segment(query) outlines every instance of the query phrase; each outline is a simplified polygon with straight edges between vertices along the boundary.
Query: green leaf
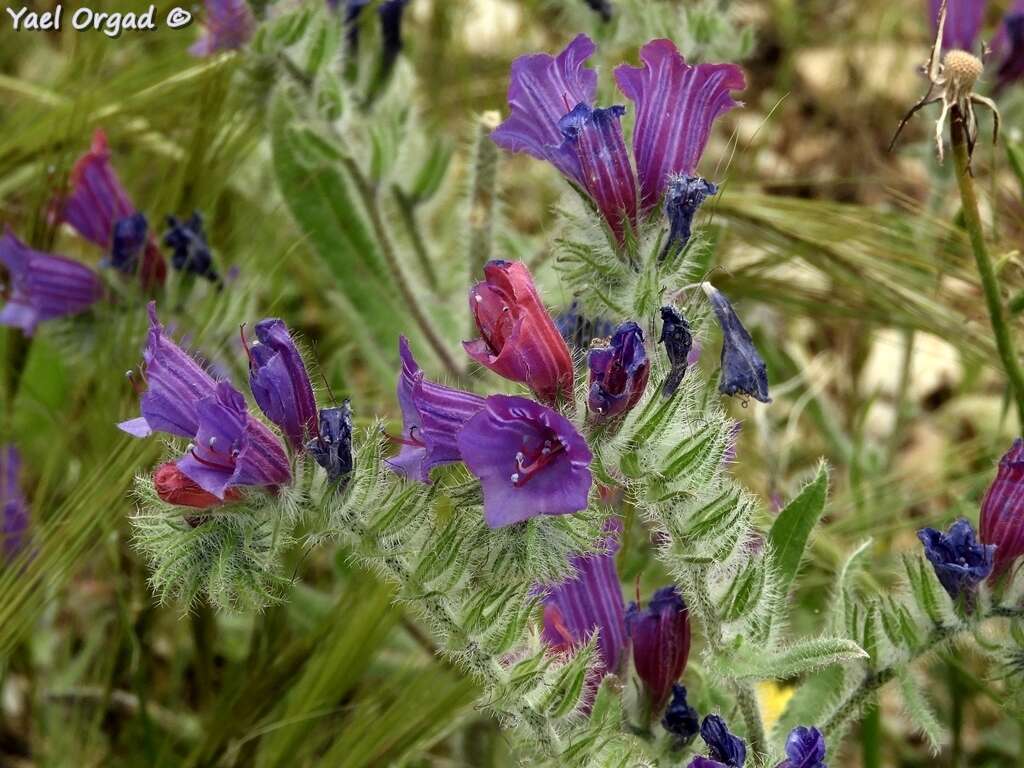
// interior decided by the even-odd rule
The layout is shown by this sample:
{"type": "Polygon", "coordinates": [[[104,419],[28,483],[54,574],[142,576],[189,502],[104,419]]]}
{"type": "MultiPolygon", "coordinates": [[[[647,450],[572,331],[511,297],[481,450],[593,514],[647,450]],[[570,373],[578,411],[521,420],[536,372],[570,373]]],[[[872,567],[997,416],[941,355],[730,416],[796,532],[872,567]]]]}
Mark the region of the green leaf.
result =
{"type": "Polygon", "coordinates": [[[867,658],[867,653],[854,641],[844,638],[820,638],[801,641],[777,651],[765,651],[749,643],[742,644],[732,655],[715,660],[715,664],[723,675],[738,679],[781,680],[833,665],[867,658]]]}
{"type": "Polygon", "coordinates": [[[782,510],[772,526],[768,536],[774,552],[780,593],[785,595],[797,573],[810,533],[821,517],[827,497],[829,478],[827,464],[821,462],[814,479],[804,487],[796,497],[782,510]]]}
{"type": "Polygon", "coordinates": [[[905,668],[897,671],[897,677],[906,714],[915,727],[925,738],[933,756],[938,755],[945,741],[943,728],[914,677],[910,669],[905,668]]]}

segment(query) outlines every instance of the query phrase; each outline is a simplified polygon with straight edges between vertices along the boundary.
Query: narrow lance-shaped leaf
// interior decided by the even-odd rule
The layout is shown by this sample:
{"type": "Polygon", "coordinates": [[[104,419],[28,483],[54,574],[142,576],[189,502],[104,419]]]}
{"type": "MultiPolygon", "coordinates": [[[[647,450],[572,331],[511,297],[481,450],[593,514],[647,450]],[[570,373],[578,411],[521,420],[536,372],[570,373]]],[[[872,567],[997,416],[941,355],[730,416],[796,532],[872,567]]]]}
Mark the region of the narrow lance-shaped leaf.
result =
{"type": "Polygon", "coordinates": [[[785,595],[797,573],[810,533],[819,520],[824,510],[827,495],[829,480],[828,468],[823,462],[818,468],[815,478],[803,488],[797,496],[780,512],[769,533],[769,540],[775,553],[775,562],[778,572],[778,582],[780,593],[785,595]]]}

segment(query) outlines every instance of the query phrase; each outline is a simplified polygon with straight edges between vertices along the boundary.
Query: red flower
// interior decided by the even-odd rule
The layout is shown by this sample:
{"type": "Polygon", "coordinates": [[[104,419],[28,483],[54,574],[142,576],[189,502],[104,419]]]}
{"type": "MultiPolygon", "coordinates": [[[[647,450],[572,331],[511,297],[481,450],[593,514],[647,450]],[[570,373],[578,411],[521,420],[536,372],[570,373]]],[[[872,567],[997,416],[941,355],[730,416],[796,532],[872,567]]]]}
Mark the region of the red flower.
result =
{"type": "Polygon", "coordinates": [[[477,284],[470,291],[470,306],[482,339],[464,343],[465,350],[476,361],[505,378],[525,384],[542,400],[551,403],[561,394],[571,396],[573,384],[573,365],[569,350],[537,293],[531,274],[523,263],[494,260],[484,267],[485,281],[477,284]]]}
{"type": "Polygon", "coordinates": [[[168,462],[158,467],[153,478],[158,496],[164,501],[174,505],[203,509],[220,505],[227,502],[240,500],[240,496],[236,489],[232,488],[227,490],[223,501],[203,489],[180,470],[174,462],[168,462]]]}
{"type": "Polygon", "coordinates": [[[1005,572],[1020,555],[1024,554],[1024,440],[1018,438],[1001,460],[996,476],[986,495],[981,507],[980,530],[980,539],[983,543],[996,545],[991,579],[995,579],[1005,572]]]}

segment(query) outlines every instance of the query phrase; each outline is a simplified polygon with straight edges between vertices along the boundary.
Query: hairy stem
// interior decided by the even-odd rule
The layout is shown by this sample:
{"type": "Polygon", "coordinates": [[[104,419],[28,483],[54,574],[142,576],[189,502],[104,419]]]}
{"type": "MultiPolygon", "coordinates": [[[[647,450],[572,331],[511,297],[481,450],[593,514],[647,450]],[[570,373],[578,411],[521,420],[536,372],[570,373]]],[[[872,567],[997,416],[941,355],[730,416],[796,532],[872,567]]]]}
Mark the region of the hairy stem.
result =
{"type": "Polygon", "coordinates": [[[952,113],[951,128],[956,176],[961,198],[964,222],[968,233],[978,270],[997,347],[1022,426],[1024,428],[1024,371],[1017,356],[1012,335],[1005,314],[997,276],[986,246],[974,183],[970,168],[970,160],[964,115],[959,108],[953,108],[952,113]]]}
{"type": "Polygon", "coordinates": [[[500,115],[495,112],[485,112],[479,119],[473,166],[474,170],[472,185],[470,192],[468,214],[470,284],[478,280],[484,266],[491,256],[492,248],[494,207],[498,159],[498,149],[489,136],[500,121],[500,115]]]}
{"type": "Polygon", "coordinates": [[[430,288],[436,292],[439,285],[437,275],[417,220],[414,203],[398,184],[394,184],[391,189],[394,200],[420,266],[426,280],[430,288]]]}

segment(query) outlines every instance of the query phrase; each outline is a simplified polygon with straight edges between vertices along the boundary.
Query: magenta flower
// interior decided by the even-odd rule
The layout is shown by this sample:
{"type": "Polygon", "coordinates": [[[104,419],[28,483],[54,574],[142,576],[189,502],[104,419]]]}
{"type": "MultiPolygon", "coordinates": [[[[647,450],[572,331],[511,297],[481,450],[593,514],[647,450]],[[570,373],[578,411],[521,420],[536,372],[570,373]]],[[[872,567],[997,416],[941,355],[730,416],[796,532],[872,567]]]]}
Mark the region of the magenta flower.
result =
{"type": "Polygon", "coordinates": [[[6,302],[0,313],[0,324],[20,328],[25,335],[32,335],[40,322],[59,317],[78,314],[85,311],[103,297],[103,286],[97,275],[85,265],[66,258],[34,250],[21,241],[8,228],[0,239],[0,263],[7,269],[9,285],[0,287],[6,302]]]}
{"type": "Polygon", "coordinates": [[[563,652],[585,645],[595,630],[599,631],[598,642],[599,662],[592,687],[596,686],[605,673],[618,671],[627,645],[624,617],[624,604],[615,562],[622,526],[621,521],[615,520],[606,524],[605,529],[609,534],[603,543],[604,553],[574,557],[571,562],[577,576],[552,587],[544,599],[545,608],[542,638],[554,650],[563,652]]]}
{"type": "Polygon", "coordinates": [[[2,541],[0,545],[4,560],[9,562],[16,557],[25,545],[29,522],[28,505],[22,492],[19,480],[21,461],[19,453],[15,445],[0,445],[0,512],[2,512],[2,541]]]}
{"type": "Polygon", "coordinates": [[[277,318],[268,318],[256,323],[255,332],[259,343],[248,348],[250,388],[258,405],[268,419],[281,429],[293,449],[301,451],[308,437],[317,435],[317,407],[311,384],[301,356],[292,339],[284,322],[277,318]]]}
{"type": "Polygon", "coordinates": [[[428,483],[430,470],[436,466],[463,460],[455,437],[470,418],[484,407],[484,398],[474,394],[431,382],[425,378],[409,347],[407,339],[403,336],[399,343],[402,370],[399,377],[397,393],[403,417],[403,435],[398,441],[402,446],[398,455],[387,460],[392,469],[404,476],[428,483]]]}
{"type": "Polygon", "coordinates": [[[707,142],[713,122],[727,111],[739,105],[731,96],[731,91],[743,90],[746,86],[742,70],[733,64],[712,64],[688,65],[671,40],[659,39],[648,43],[639,51],[643,66],[620,65],[615,71],[616,82],[624,95],[635,103],[637,113],[633,136],[633,148],[640,186],[642,214],[658,206],[671,176],[681,174],[693,175],[707,142]]]}
{"type": "Polygon", "coordinates": [[[204,35],[188,49],[193,56],[204,57],[222,51],[239,49],[247,43],[255,31],[256,22],[251,10],[245,0],[204,0],[206,14],[204,35]]]}
{"type": "Polygon", "coordinates": [[[553,402],[563,395],[572,395],[574,372],[572,360],[565,342],[543,304],[528,270],[523,263],[493,260],[484,267],[485,280],[472,287],[469,294],[470,308],[482,338],[463,344],[465,351],[477,362],[507,379],[525,384],[544,402],[553,402]]]}
{"type": "Polygon", "coordinates": [[[643,332],[637,324],[631,321],[621,324],[610,339],[609,346],[592,348],[589,353],[590,387],[588,402],[589,409],[599,418],[608,418],[625,413],[634,407],[644,393],[650,373],[650,363],[645,350],[643,332]]]}
{"type": "Polygon", "coordinates": [[[981,507],[980,538],[983,544],[996,545],[991,578],[996,578],[1007,571],[1017,558],[1024,553],[1024,439],[1017,438],[1009,450],[1000,461],[996,476],[985,497],[981,507]]]}
{"type": "Polygon", "coordinates": [[[642,609],[635,603],[631,603],[626,613],[625,620],[627,631],[632,643],[634,664],[637,674],[642,680],[650,702],[652,714],[660,713],[666,705],[674,683],[679,679],[687,663],[690,646],[690,626],[687,608],[674,585],[657,590],[646,608],[642,609]]]}
{"type": "Polygon", "coordinates": [[[493,395],[485,399],[485,407],[468,420],[456,436],[458,451],[469,470],[480,480],[483,489],[485,521],[492,528],[501,528],[540,515],[569,514],[586,508],[592,479],[589,467],[592,455],[584,439],[568,420],[553,410],[523,397],[493,395]]]}
{"type": "Polygon", "coordinates": [[[148,304],[150,326],[142,370],[142,382],[147,386],[140,398],[141,416],[121,423],[117,427],[129,434],[142,439],[157,431],[192,439],[199,429],[198,403],[215,395],[216,382],[194,359],[164,334],[164,330],[157,317],[155,301],[148,304]]]}
{"type": "Polygon", "coordinates": [[[244,397],[227,380],[216,383],[215,393],[200,400],[196,407],[198,427],[188,453],[176,463],[178,468],[201,488],[222,500],[229,488],[242,485],[259,486],[274,486],[287,483],[291,477],[288,460],[277,437],[248,413],[244,397]]]}

